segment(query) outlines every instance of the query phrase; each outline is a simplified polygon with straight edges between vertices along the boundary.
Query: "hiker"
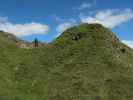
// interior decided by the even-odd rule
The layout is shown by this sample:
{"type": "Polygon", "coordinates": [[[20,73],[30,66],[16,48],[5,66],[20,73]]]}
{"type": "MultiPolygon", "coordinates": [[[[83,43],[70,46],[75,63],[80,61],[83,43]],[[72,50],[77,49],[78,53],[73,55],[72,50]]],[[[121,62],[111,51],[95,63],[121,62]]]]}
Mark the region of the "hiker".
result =
{"type": "Polygon", "coordinates": [[[34,46],[36,49],[39,45],[38,39],[36,38],[35,38],[34,42],[34,46]]]}

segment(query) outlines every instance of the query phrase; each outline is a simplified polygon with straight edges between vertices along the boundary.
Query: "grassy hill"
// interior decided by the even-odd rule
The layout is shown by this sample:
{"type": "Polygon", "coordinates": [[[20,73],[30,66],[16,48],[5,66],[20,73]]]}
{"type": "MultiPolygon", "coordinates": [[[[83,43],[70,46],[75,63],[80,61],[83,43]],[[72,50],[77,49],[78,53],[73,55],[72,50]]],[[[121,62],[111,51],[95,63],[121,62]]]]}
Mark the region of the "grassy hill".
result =
{"type": "Polygon", "coordinates": [[[56,39],[52,43],[48,44],[41,48],[31,49],[27,49],[17,48],[14,41],[6,36],[4,32],[0,32],[0,93],[0,100],[132,100],[133,98],[133,50],[128,47],[120,42],[118,38],[108,29],[103,27],[102,25],[96,24],[81,24],[81,25],[73,27],[69,29],[64,32],[56,39]]]}

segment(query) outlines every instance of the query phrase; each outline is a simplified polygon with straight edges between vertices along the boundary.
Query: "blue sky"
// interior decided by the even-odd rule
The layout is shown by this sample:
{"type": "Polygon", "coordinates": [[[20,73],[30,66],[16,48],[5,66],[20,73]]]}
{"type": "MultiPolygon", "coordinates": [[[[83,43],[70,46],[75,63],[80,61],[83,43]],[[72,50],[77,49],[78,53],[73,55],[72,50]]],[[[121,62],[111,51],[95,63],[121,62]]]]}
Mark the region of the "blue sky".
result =
{"type": "Polygon", "coordinates": [[[97,22],[102,24],[109,28],[111,28],[113,32],[115,32],[118,37],[125,43],[126,43],[131,46],[133,46],[133,27],[132,29],[133,23],[133,0],[0,0],[0,30],[6,31],[12,33],[20,38],[29,41],[35,40],[33,39],[37,37],[40,40],[45,42],[49,42],[53,40],[55,38],[63,31],[71,26],[79,24],[80,22],[93,23],[97,22]]]}

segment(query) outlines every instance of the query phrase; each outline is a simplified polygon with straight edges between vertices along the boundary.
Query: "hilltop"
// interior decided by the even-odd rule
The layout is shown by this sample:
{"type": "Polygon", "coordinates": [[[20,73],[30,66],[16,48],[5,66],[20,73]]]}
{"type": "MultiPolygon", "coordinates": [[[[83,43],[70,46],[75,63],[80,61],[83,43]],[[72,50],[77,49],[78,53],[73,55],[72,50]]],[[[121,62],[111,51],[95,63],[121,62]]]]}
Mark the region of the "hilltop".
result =
{"type": "Polygon", "coordinates": [[[4,35],[6,33],[2,32],[0,35],[0,68],[0,91],[0,100],[132,100],[133,98],[133,63],[133,50],[125,45],[108,29],[99,24],[80,24],[82,25],[75,26],[65,31],[57,38],[52,42],[40,48],[33,49],[18,48],[15,43],[13,39],[11,39],[4,35]]]}

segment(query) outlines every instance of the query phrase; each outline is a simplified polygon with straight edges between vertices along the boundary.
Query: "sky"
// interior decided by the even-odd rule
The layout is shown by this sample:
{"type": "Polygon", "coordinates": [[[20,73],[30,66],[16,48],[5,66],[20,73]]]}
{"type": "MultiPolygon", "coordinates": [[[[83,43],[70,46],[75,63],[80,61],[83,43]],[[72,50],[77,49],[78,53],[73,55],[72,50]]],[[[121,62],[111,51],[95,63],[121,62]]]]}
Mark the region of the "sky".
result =
{"type": "Polygon", "coordinates": [[[21,39],[28,41],[32,41],[36,38],[41,41],[44,42],[50,42],[61,34],[64,30],[80,23],[99,23],[109,28],[119,37],[122,42],[128,45],[133,48],[133,27],[132,29],[133,23],[133,0],[0,0],[0,30],[14,34],[16,36],[21,39]]]}

